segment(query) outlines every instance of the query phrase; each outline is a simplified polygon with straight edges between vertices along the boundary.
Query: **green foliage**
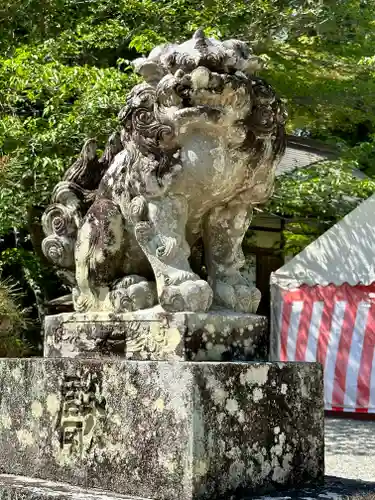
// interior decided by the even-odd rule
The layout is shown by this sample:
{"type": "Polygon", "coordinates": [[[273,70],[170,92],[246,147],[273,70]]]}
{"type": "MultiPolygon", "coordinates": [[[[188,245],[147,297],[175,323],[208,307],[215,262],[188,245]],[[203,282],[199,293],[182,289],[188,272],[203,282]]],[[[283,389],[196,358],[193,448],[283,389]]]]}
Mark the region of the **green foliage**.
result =
{"type": "Polygon", "coordinates": [[[270,212],[283,216],[287,223],[284,232],[284,253],[291,254],[296,254],[351,211],[362,201],[366,199],[375,192],[375,180],[368,178],[363,179],[353,176],[352,162],[342,159],[337,161],[327,161],[311,167],[285,174],[276,180],[275,193],[264,209],[270,212]]]}
{"type": "Polygon", "coordinates": [[[303,215],[322,222],[340,219],[357,206],[358,202],[369,197],[375,190],[375,180],[367,179],[360,179],[353,176],[353,172],[344,161],[340,160],[335,162],[323,162],[316,166],[313,166],[287,174],[277,179],[275,193],[268,205],[270,211],[275,212],[287,217],[299,217],[303,215]],[[292,189],[294,196],[289,196],[292,189]]]}
{"type": "Polygon", "coordinates": [[[16,288],[6,281],[0,281],[0,357],[15,357],[22,356],[28,353],[29,348],[23,337],[23,333],[28,326],[25,312],[20,305],[20,294],[16,288]]]}
{"type": "Polygon", "coordinates": [[[22,248],[9,248],[0,253],[0,274],[9,274],[9,269],[19,269],[23,271],[23,277],[24,279],[32,290],[36,288],[44,288],[46,292],[47,297],[53,295],[53,289],[56,289],[56,283],[53,279],[52,269],[39,259],[34,250],[26,250],[22,248]],[[50,284],[44,282],[47,276],[49,278],[50,284]]]}
{"type": "Polygon", "coordinates": [[[4,233],[24,219],[29,205],[43,205],[47,203],[52,188],[78,153],[85,138],[96,137],[100,145],[103,145],[109,134],[117,125],[117,112],[124,103],[127,90],[135,81],[133,76],[119,71],[115,68],[100,68],[84,66],[67,66],[55,61],[46,63],[43,56],[23,47],[15,50],[13,57],[9,59],[1,58],[0,89],[2,115],[0,121],[0,156],[2,157],[0,203],[2,216],[0,226],[0,233],[4,233]]]}

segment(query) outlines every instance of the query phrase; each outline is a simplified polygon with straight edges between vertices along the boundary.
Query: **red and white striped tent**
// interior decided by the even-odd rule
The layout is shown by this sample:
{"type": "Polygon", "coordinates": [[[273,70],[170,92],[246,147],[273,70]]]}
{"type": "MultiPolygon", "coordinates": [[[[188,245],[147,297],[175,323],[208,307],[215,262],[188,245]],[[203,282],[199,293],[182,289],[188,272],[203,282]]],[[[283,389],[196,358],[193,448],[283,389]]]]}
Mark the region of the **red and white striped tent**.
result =
{"type": "Polygon", "coordinates": [[[299,254],[271,275],[271,359],[283,361],[318,361],[324,366],[325,410],[365,413],[375,413],[375,195],[373,195],[299,254]]]}

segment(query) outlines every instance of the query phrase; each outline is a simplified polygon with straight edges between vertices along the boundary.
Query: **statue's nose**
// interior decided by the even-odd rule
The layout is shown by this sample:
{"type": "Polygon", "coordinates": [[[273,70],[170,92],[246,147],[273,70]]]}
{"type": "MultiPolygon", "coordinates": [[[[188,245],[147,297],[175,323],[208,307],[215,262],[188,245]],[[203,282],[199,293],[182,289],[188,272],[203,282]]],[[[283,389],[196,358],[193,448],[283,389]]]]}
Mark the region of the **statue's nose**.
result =
{"type": "Polygon", "coordinates": [[[191,74],[191,79],[193,88],[197,90],[200,89],[207,89],[209,84],[211,72],[206,68],[204,67],[197,67],[191,74]]]}

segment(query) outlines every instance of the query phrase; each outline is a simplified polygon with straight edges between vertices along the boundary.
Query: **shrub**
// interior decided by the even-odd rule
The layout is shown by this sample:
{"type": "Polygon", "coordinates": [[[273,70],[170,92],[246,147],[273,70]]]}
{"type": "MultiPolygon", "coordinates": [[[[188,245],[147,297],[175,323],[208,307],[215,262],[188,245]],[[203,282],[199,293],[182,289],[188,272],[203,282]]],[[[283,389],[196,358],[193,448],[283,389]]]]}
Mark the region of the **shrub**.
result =
{"type": "Polygon", "coordinates": [[[19,292],[16,287],[6,280],[0,280],[0,357],[14,357],[25,356],[29,349],[27,344],[23,338],[23,334],[28,326],[28,323],[26,311],[20,305],[20,301],[21,297],[19,292]]]}

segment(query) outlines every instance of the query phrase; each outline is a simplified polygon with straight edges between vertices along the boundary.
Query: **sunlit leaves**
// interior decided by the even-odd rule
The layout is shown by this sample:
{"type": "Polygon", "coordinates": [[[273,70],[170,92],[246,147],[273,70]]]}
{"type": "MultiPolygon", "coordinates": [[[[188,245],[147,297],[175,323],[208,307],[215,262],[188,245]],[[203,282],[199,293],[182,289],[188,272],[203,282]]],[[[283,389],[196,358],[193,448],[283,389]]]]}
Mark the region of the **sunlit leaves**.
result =
{"type": "Polygon", "coordinates": [[[9,227],[18,224],[30,203],[43,204],[47,202],[54,184],[60,179],[64,171],[78,153],[84,140],[88,137],[96,137],[101,148],[111,131],[117,127],[117,113],[125,103],[127,91],[136,81],[134,77],[119,71],[115,68],[104,69],[85,66],[67,66],[55,61],[45,63],[43,57],[37,57],[26,49],[19,48],[13,59],[4,59],[0,79],[1,108],[0,125],[0,156],[9,158],[7,165],[0,175],[1,187],[0,204],[2,216],[0,222],[0,233],[6,232],[9,227]],[[20,182],[26,171],[34,176],[34,182],[25,186],[20,182]]]}
{"type": "Polygon", "coordinates": [[[295,171],[278,178],[276,182],[275,194],[264,209],[268,212],[281,215],[287,222],[284,237],[285,244],[284,251],[288,253],[297,253],[355,208],[360,202],[366,199],[375,192],[375,180],[358,177],[352,169],[356,162],[341,160],[324,162],[317,166],[295,171]]]}

